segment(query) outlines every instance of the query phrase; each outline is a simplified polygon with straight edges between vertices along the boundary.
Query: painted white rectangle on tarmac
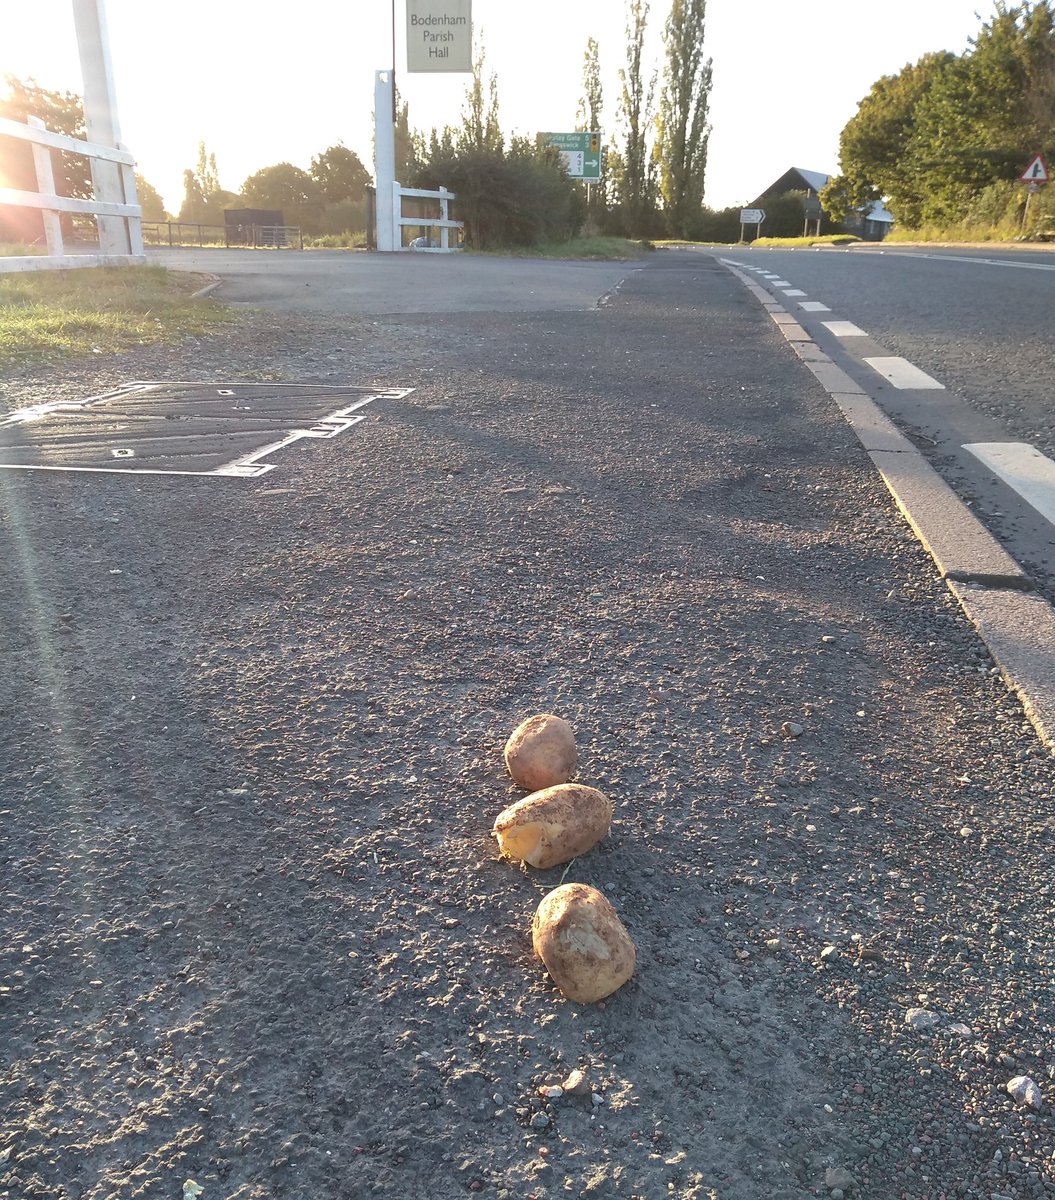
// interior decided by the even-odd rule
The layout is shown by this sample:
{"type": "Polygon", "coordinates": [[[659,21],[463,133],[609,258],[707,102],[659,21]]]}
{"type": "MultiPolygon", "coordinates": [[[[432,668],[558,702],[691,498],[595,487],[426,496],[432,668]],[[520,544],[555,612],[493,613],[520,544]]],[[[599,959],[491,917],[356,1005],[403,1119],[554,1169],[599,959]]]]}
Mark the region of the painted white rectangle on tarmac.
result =
{"type": "Polygon", "coordinates": [[[831,312],[830,307],[818,301],[800,301],[799,306],[803,311],[812,312],[831,312]]]}
{"type": "Polygon", "coordinates": [[[774,277],[770,277],[771,281],[774,286],[782,288],[790,286],[790,281],[785,280],[774,277]]]}
{"type": "Polygon", "coordinates": [[[1055,463],[1030,444],[1022,443],[966,443],[963,448],[977,457],[984,465],[1012,488],[1047,520],[1055,524],[1055,463]]]}
{"type": "Polygon", "coordinates": [[[847,321],[827,321],[822,323],[833,335],[840,338],[853,337],[860,337],[869,336],[864,331],[851,322],[847,321]]]}
{"type": "Polygon", "coordinates": [[[802,297],[807,295],[806,291],[799,289],[785,289],[784,294],[790,297],[802,297]]]}
{"type": "Polygon", "coordinates": [[[902,390],[945,390],[944,385],[931,377],[904,358],[892,356],[867,358],[863,360],[896,388],[902,390]]]}

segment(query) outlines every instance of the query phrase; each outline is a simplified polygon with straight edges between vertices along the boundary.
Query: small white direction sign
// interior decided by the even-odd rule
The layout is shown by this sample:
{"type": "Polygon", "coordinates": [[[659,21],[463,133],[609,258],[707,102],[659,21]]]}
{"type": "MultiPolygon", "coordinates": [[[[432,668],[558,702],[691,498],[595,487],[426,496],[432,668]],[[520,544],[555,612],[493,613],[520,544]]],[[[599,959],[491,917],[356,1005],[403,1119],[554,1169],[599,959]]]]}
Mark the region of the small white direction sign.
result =
{"type": "Polygon", "coordinates": [[[1047,162],[1042,154],[1037,154],[1020,177],[1021,181],[1028,183],[1047,183],[1050,179],[1050,173],[1047,162]]]}
{"type": "Polygon", "coordinates": [[[758,209],[742,209],[740,215],[740,220],[741,224],[756,224],[760,225],[765,219],[765,214],[764,210],[758,209]]]}
{"type": "Polygon", "coordinates": [[[472,68],[472,37],[471,0],[406,0],[407,72],[470,72],[472,68]]]}

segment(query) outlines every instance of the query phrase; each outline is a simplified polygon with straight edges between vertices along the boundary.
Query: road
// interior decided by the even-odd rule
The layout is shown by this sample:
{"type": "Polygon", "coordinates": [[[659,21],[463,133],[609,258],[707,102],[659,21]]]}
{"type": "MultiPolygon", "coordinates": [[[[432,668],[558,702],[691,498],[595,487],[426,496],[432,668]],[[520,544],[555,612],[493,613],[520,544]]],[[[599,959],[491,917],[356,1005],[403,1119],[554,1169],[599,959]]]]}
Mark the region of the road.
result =
{"type": "MultiPolygon", "coordinates": [[[[714,258],[738,260],[772,276],[759,280],[790,308],[807,331],[892,417],[1028,572],[1038,590],[1055,600],[1055,467],[1040,458],[1055,459],[1055,407],[1051,356],[1055,337],[1055,253],[1040,249],[901,249],[893,245],[846,250],[714,252],[714,258]],[[885,381],[864,359],[891,356],[906,358],[942,388],[904,388],[885,381]],[[1009,466],[1003,450],[978,453],[963,446],[1007,447],[1023,447],[1009,466]],[[853,337],[837,337],[824,322],[842,320],[855,326],[853,337]]],[[[590,306],[634,269],[622,264],[425,255],[380,256],[336,251],[284,252],[225,250],[153,249],[151,258],[174,268],[217,273],[223,280],[222,299],[233,304],[273,306],[301,314],[375,315],[456,312],[576,311],[590,306]]]]}
{"type": "Polygon", "coordinates": [[[887,411],[1015,556],[1029,565],[1038,587],[1051,597],[1055,592],[1055,469],[1040,458],[1055,459],[1055,405],[1052,354],[1055,331],[1055,254],[1043,250],[995,249],[898,249],[893,246],[845,251],[752,251],[725,256],[756,268],[764,286],[785,303],[811,335],[887,411]],[[918,386],[894,386],[864,360],[889,356],[903,357],[929,377],[918,386]],[[1005,452],[987,451],[985,461],[964,445],[1004,446],[1029,445],[1035,453],[1019,449],[1014,471],[999,462],[1005,452]],[[856,329],[838,337],[825,322],[847,321],[856,329]],[[994,469],[994,461],[1016,483],[1009,487],[994,469]]]}
{"type": "Polygon", "coordinates": [[[149,259],[173,269],[215,273],[223,278],[223,300],[234,305],[274,306],[284,311],[306,314],[386,315],[407,313],[575,311],[590,307],[628,272],[623,263],[532,260],[428,254],[382,255],[343,251],[273,251],[149,248],[149,259]]]}
{"type": "MultiPolygon", "coordinates": [[[[178,447],[191,423],[202,475],[140,471],[121,455],[109,470],[0,470],[0,819],[0,1200],[177,1196],[194,1180],[207,1200],[449,1200],[453,1197],[720,1200],[1053,1197],[1054,995],[1052,754],[900,512],[838,401],[867,416],[866,365],[815,318],[868,321],[854,289],[888,269],[869,257],[731,254],[660,252],[639,266],[264,255],[225,260],[223,292],[260,305],[209,336],[35,367],[3,379],[3,401],[22,413],[19,450],[52,427],[68,454],[82,400],[143,380],[164,391],[122,395],[89,448],[97,467],[141,421],[166,422],[160,441],[178,447]],[[504,739],[529,713],[564,715],[576,727],[580,781],[604,790],[616,808],[610,837],[572,863],[539,872],[498,859],[491,824],[516,795],[501,764],[504,739]],[[600,1007],[566,1001],[533,957],[530,928],[539,899],[562,881],[591,884],[609,897],[639,948],[635,976],[600,1007]],[[211,472],[205,425],[256,431],[272,448],[267,474],[211,472]],[[1040,1112],[1014,1101],[1007,1084],[1028,1075],[1045,1094],[1040,1112]],[[369,406],[342,395],[340,421],[317,391],[370,388],[369,406]],[[281,437],[296,391],[311,437],[281,437]],[[372,316],[353,307],[362,294],[404,309],[372,316]],[[563,1090],[573,1068],[586,1072],[589,1095],[563,1090]],[[807,287],[832,313],[796,308],[807,287]],[[844,271],[846,309],[824,285],[844,271]]],[[[871,419],[902,461],[924,459],[876,410],[871,419]]],[[[991,587],[986,599],[1048,612],[1035,595],[991,587]]],[[[1031,626],[1011,649],[1036,648],[1031,626]]]]}

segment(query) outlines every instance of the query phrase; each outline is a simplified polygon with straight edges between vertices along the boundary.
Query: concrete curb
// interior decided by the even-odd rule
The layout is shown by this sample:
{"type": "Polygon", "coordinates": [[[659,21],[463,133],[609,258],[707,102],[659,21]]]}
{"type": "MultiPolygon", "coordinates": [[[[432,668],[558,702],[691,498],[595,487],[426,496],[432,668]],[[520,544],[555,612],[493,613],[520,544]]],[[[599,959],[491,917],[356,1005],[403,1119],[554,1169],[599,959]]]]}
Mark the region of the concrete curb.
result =
{"type": "Polygon", "coordinates": [[[220,287],[223,281],[220,277],[212,276],[210,282],[197,291],[191,294],[191,299],[202,299],[207,297],[213,292],[220,287]]]}
{"type": "MultiPolygon", "coordinates": [[[[1017,694],[1043,745],[1055,755],[1055,610],[1044,598],[1029,594],[1033,582],[877,404],[813,342],[808,333],[765,291],[764,306],[782,335],[835,402],[881,476],[898,507],[988,649],[1008,687],[1017,694]]],[[[756,297],[763,289],[737,268],[722,262],[756,297]]]]}
{"type": "Polygon", "coordinates": [[[1031,581],[1019,565],[1003,548],[916,449],[910,451],[873,450],[868,453],[901,511],[934,561],[943,579],[1027,590],[1031,588],[1031,581]]]}
{"type": "Polygon", "coordinates": [[[949,581],[950,588],[989,649],[1008,687],[1019,696],[1026,714],[1049,750],[1055,751],[1055,610],[1042,598],[1021,592],[986,588],[949,581]]]}

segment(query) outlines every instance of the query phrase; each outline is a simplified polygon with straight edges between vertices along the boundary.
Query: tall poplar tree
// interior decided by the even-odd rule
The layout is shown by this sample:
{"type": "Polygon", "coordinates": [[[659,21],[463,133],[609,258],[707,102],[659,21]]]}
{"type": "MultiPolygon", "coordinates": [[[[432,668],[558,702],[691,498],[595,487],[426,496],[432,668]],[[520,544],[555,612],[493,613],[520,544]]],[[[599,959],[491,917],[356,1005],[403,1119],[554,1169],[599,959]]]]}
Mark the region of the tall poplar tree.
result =
{"type": "Polygon", "coordinates": [[[627,65],[618,72],[621,85],[620,112],[623,139],[619,163],[619,174],[616,181],[619,200],[624,212],[626,229],[629,234],[643,235],[649,231],[655,207],[656,193],[654,164],[649,145],[649,132],[652,127],[654,114],[655,73],[646,81],[644,76],[643,51],[649,11],[648,0],[629,0],[626,25],[627,51],[627,65]]]}
{"type": "MultiPolygon", "coordinates": [[[[589,37],[584,57],[583,78],[583,95],[580,100],[578,115],[578,128],[584,131],[599,133],[603,140],[603,94],[599,58],[599,47],[595,38],[589,37]]],[[[588,210],[592,216],[599,216],[607,210],[607,183],[602,157],[602,167],[599,180],[590,187],[588,210]]]]}
{"type": "Polygon", "coordinates": [[[665,64],[660,98],[656,154],[660,175],[660,190],[670,234],[677,237],[689,236],[702,210],[709,134],[708,112],[712,78],[712,63],[703,55],[706,0],[673,0],[664,30],[665,64]]]}

